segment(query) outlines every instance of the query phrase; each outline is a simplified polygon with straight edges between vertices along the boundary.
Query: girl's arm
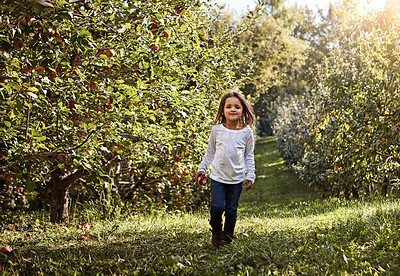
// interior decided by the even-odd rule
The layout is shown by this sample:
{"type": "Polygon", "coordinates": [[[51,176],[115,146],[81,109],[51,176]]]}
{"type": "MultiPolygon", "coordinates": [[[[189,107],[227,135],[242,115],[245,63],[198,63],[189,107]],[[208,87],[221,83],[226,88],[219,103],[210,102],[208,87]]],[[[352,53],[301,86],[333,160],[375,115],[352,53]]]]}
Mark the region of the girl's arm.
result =
{"type": "MultiPolygon", "coordinates": [[[[210,165],[214,159],[216,147],[215,138],[215,131],[214,126],[211,130],[211,132],[207,149],[203,159],[198,169],[198,172],[202,172],[206,173],[210,165]]],[[[196,172],[196,176],[198,175],[196,172]]]]}
{"type": "Polygon", "coordinates": [[[253,183],[256,177],[255,174],[255,170],[254,151],[254,139],[253,134],[251,131],[246,144],[245,155],[245,164],[247,173],[245,178],[246,182],[248,180],[252,182],[250,183],[253,183]]]}

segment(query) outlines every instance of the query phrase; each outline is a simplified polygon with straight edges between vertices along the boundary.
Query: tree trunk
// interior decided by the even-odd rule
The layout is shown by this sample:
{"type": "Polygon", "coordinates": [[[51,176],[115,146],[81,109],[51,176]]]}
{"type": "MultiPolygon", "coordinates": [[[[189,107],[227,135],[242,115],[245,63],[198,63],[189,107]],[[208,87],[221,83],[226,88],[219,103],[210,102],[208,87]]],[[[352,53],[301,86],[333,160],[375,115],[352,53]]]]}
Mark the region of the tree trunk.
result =
{"type": "Polygon", "coordinates": [[[65,221],[69,218],[68,211],[68,189],[60,185],[58,186],[54,186],[51,190],[51,201],[50,218],[51,222],[60,222],[65,221]]]}
{"type": "Polygon", "coordinates": [[[54,223],[57,222],[62,222],[68,220],[68,196],[69,188],[78,180],[84,176],[88,175],[88,172],[82,169],[80,170],[76,170],[71,172],[62,170],[57,165],[53,167],[50,180],[47,184],[48,189],[49,187],[51,198],[50,202],[51,204],[50,217],[50,221],[54,223]]]}
{"type": "Polygon", "coordinates": [[[353,185],[352,187],[352,191],[353,197],[354,198],[358,199],[359,197],[359,193],[357,188],[353,185]]]}
{"type": "Polygon", "coordinates": [[[381,194],[383,198],[384,196],[384,199],[387,195],[388,187],[388,183],[386,180],[382,185],[381,194]]]}

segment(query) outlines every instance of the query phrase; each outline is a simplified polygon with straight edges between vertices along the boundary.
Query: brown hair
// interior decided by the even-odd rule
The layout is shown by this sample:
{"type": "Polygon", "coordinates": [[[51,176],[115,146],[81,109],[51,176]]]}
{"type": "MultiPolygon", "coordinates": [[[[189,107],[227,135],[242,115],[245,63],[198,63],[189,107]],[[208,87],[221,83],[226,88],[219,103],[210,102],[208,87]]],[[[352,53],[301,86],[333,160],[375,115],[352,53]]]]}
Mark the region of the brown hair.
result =
{"type": "Polygon", "coordinates": [[[241,103],[243,108],[243,112],[241,120],[241,123],[250,126],[252,126],[255,120],[255,115],[252,107],[251,106],[244,97],[243,95],[238,92],[234,91],[232,91],[223,95],[221,99],[216,117],[214,121],[214,124],[218,124],[225,123],[226,119],[225,115],[224,114],[224,110],[226,99],[231,97],[235,97],[239,99],[241,103]],[[243,122],[242,120],[243,117],[243,122]]]}

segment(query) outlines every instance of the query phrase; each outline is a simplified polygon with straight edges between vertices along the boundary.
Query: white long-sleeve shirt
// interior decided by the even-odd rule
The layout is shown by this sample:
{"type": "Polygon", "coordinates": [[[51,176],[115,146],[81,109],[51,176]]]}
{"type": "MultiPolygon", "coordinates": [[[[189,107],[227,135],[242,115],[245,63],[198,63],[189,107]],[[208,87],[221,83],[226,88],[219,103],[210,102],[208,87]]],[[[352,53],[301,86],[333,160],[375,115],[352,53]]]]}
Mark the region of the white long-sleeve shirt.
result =
{"type": "Polygon", "coordinates": [[[248,126],[239,130],[232,130],[225,127],[221,124],[217,124],[212,127],[208,146],[204,157],[197,171],[207,172],[210,165],[212,163],[211,169],[210,178],[216,181],[226,184],[237,184],[242,182],[245,180],[255,180],[254,144],[253,132],[248,126]]]}

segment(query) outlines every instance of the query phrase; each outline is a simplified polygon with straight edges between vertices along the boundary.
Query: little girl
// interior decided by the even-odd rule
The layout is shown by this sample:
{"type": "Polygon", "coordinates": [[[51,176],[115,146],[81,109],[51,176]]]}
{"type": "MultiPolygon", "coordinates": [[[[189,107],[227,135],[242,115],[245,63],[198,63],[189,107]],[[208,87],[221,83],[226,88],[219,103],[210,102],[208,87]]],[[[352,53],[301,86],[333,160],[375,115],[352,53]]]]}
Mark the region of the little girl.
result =
{"type": "Polygon", "coordinates": [[[237,218],[237,209],[243,186],[244,184],[246,191],[251,189],[255,179],[254,146],[254,139],[252,130],[250,128],[254,121],[254,113],[252,107],[240,93],[236,92],[228,92],[222,97],[214,124],[212,128],[207,149],[204,157],[195,176],[196,180],[199,181],[204,178],[210,164],[212,165],[210,176],[211,182],[211,193],[210,222],[212,229],[212,244],[217,247],[225,245],[231,242],[233,238],[233,234],[237,218]],[[225,218],[224,231],[222,231],[223,222],[222,215],[225,211],[225,218]]]}

